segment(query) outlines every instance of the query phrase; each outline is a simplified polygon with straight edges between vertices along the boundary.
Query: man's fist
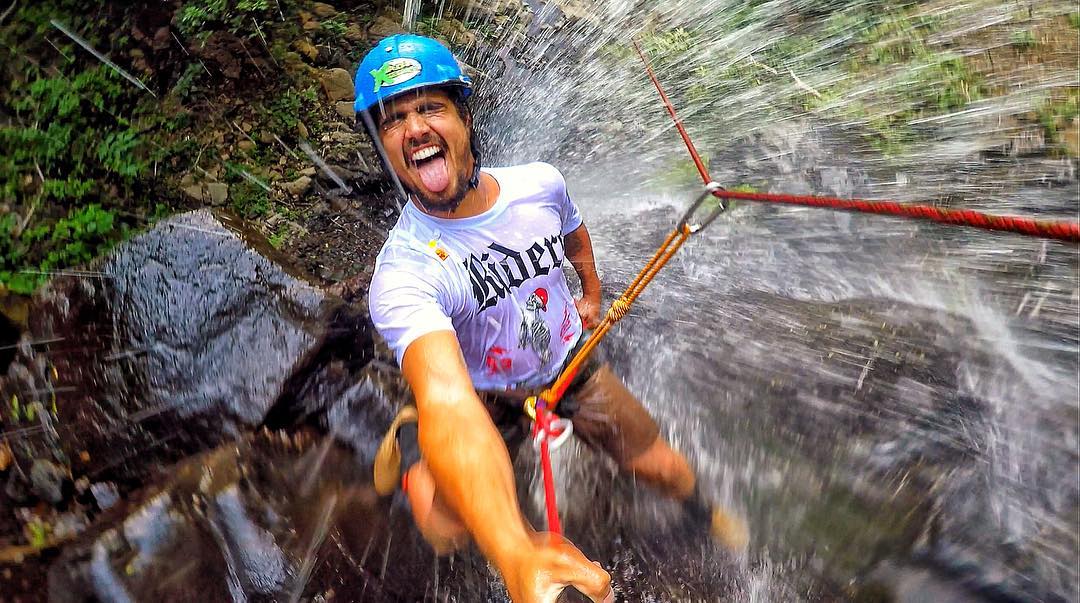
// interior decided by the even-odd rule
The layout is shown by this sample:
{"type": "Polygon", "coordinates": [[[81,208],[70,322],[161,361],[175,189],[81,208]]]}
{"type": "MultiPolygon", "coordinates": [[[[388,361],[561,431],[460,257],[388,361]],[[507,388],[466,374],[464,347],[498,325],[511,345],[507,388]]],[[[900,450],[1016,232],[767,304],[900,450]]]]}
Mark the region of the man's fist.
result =
{"type": "Polygon", "coordinates": [[[597,563],[589,561],[574,545],[564,538],[547,532],[534,534],[535,546],[502,574],[513,603],[555,603],[560,593],[567,587],[573,587],[595,603],[614,603],[614,594],[610,585],[610,576],[597,563]]]}
{"type": "Polygon", "coordinates": [[[575,300],[575,304],[583,325],[583,329],[590,330],[595,328],[599,325],[600,319],[600,302],[599,295],[595,296],[589,296],[587,295],[575,300]]]}

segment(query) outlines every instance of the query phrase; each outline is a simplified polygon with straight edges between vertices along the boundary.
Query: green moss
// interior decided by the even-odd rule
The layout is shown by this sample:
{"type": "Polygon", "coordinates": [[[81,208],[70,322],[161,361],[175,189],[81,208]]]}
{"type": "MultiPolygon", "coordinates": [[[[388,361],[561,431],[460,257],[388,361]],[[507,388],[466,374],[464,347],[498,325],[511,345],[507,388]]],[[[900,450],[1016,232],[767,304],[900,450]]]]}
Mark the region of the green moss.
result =
{"type": "Polygon", "coordinates": [[[1020,51],[1025,51],[1033,49],[1037,46],[1037,41],[1034,34],[1031,30],[1024,29],[1015,31],[1010,35],[1010,43],[1012,47],[1020,51]]]}
{"type": "Polygon", "coordinates": [[[230,208],[239,215],[247,219],[260,218],[269,215],[272,205],[269,195],[265,189],[251,182],[244,181],[230,185],[230,208]]]}
{"type": "Polygon", "coordinates": [[[1071,90],[1064,99],[1052,99],[1043,104],[1036,112],[1038,119],[1044,130],[1047,140],[1053,144],[1059,144],[1063,142],[1061,130],[1074,119],[1080,118],[1080,90],[1071,90]]]}

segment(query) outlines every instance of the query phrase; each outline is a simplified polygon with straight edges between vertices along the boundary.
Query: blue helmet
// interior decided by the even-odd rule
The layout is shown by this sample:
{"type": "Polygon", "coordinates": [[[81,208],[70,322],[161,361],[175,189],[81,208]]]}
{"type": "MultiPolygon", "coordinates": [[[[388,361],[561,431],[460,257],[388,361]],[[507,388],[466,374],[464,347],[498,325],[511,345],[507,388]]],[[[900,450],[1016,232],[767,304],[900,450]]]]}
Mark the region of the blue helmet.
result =
{"type": "Polygon", "coordinates": [[[357,112],[367,111],[377,104],[403,92],[428,86],[441,85],[460,86],[463,99],[471,93],[472,81],[463,71],[450,51],[439,42],[431,38],[410,34],[399,34],[381,40],[362,60],[355,77],[356,97],[354,107],[357,112]]]}

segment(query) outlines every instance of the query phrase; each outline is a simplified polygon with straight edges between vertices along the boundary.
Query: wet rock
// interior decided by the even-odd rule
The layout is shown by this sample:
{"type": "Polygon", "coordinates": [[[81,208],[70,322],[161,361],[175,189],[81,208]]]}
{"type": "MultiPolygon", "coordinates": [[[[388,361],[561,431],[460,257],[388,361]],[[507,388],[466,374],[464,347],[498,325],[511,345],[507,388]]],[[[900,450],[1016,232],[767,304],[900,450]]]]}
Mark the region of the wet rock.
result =
{"type": "Polygon", "coordinates": [[[312,182],[312,178],[305,175],[303,175],[295,180],[287,183],[281,184],[281,187],[289,194],[293,196],[299,196],[306,192],[312,182]]]}
{"type": "Polygon", "coordinates": [[[206,185],[207,196],[212,205],[217,206],[223,205],[227,201],[229,189],[228,185],[224,183],[210,183],[206,185]]]}
{"type": "Polygon", "coordinates": [[[334,132],[330,134],[330,140],[336,143],[346,145],[356,145],[366,136],[350,132],[334,132]]]}
{"type": "Polygon", "coordinates": [[[293,48],[303,56],[307,58],[310,61],[315,61],[319,54],[319,50],[311,41],[306,38],[300,38],[293,42],[293,48]]]}
{"type": "Polygon", "coordinates": [[[180,189],[184,194],[196,201],[202,202],[206,197],[206,192],[203,184],[192,184],[190,185],[184,186],[180,189]]]}
{"type": "MultiPolygon", "coordinates": [[[[343,181],[347,183],[357,178],[358,174],[355,172],[349,169],[339,165],[329,165],[330,171],[343,181]]],[[[318,179],[327,184],[331,184],[337,186],[333,179],[326,173],[321,170],[318,174],[318,179]]]]}
{"type": "Polygon", "coordinates": [[[29,486],[23,474],[17,471],[11,471],[5,484],[4,493],[7,498],[15,503],[24,503],[28,501],[31,494],[29,486]]]}
{"type": "MultiPolygon", "coordinates": [[[[377,498],[370,484],[370,470],[359,463],[351,451],[326,438],[265,433],[185,461],[167,471],[171,479],[140,494],[141,503],[110,514],[65,549],[49,571],[49,589],[52,600],[201,600],[293,600],[314,598],[332,587],[336,600],[395,601],[420,599],[431,585],[416,577],[430,572],[435,561],[404,513],[390,514],[388,500],[377,498]]],[[[479,585],[482,590],[463,589],[467,600],[485,600],[489,586],[479,585]]]]}
{"type": "Polygon", "coordinates": [[[458,20],[453,18],[448,17],[439,21],[437,28],[439,33],[455,45],[472,46],[476,44],[476,36],[465,24],[458,20]]]}
{"type": "Polygon", "coordinates": [[[406,33],[402,25],[402,18],[400,14],[392,11],[385,11],[376,17],[368,29],[369,36],[376,40],[380,40],[386,37],[400,33],[406,33]]]}
{"type": "Polygon", "coordinates": [[[103,510],[109,509],[119,501],[119,494],[115,485],[109,482],[94,483],[90,485],[90,490],[93,497],[99,508],[103,510]]]}
{"type": "Polygon", "coordinates": [[[1045,149],[1046,143],[1045,132],[1041,126],[1033,126],[1020,129],[1018,132],[1010,137],[1010,154],[1015,157],[1041,152],[1045,149]]]}
{"type": "Polygon", "coordinates": [[[355,95],[353,79],[347,70],[340,68],[332,68],[323,72],[320,77],[320,82],[327,97],[332,102],[353,99],[355,95]]]}
{"type": "Polygon", "coordinates": [[[1068,125],[1062,132],[1061,136],[1067,151],[1071,156],[1076,157],[1080,156],[1080,118],[1073,118],[1068,125]]]}
{"type": "MultiPolygon", "coordinates": [[[[54,354],[47,348],[22,351],[11,366],[26,379],[0,378],[0,396],[7,400],[13,391],[53,388],[57,393],[57,424],[65,427],[65,437],[58,442],[46,432],[33,432],[23,439],[15,461],[25,468],[57,447],[65,458],[75,458],[87,450],[90,461],[78,469],[96,480],[125,482],[153,471],[155,464],[213,445],[261,423],[295,373],[307,370],[311,358],[328,340],[330,329],[339,329],[357,343],[370,337],[363,322],[334,326],[342,304],[266,258],[257,249],[271,254],[271,248],[252,234],[237,229],[228,218],[203,210],[175,216],[113,250],[94,270],[108,278],[59,278],[42,289],[33,307],[28,332],[33,338],[65,341],[63,352],[54,354]],[[42,363],[53,368],[58,378],[50,381],[38,368],[42,363]]],[[[359,313],[350,315],[349,321],[367,321],[359,313]]],[[[17,487],[8,497],[21,498],[17,487]]]]}
{"type": "Polygon", "coordinates": [[[902,565],[891,561],[885,561],[869,574],[866,585],[860,588],[861,600],[880,600],[898,603],[919,603],[927,601],[947,601],[955,603],[977,603],[985,600],[966,588],[961,582],[949,579],[931,568],[902,565]]]}
{"type": "Polygon", "coordinates": [[[352,22],[345,30],[344,35],[345,39],[354,43],[364,43],[367,39],[367,35],[362,27],[352,22]]]}
{"type": "Polygon", "coordinates": [[[336,8],[329,4],[321,2],[314,2],[311,7],[315,16],[325,19],[333,16],[337,14],[336,8]]]}
{"type": "Polygon", "coordinates": [[[335,103],[335,111],[344,119],[352,121],[352,120],[356,119],[356,113],[354,107],[354,103],[351,101],[339,101],[335,103]]]}
{"type": "Polygon", "coordinates": [[[305,176],[315,176],[317,171],[316,168],[310,166],[304,168],[300,170],[300,173],[305,176]]]}
{"type": "Polygon", "coordinates": [[[258,138],[261,143],[266,144],[272,144],[276,141],[273,133],[267,130],[263,130],[259,132],[258,138]]]}
{"type": "Polygon", "coordinates": [[[30,472],[31,492],[42,500],[53,505],[60,503],[64,497],[63,493],[64,485],[68,477],[67,471],[54,463],[43,459],[38,459],[33,462],[30,472]]]}

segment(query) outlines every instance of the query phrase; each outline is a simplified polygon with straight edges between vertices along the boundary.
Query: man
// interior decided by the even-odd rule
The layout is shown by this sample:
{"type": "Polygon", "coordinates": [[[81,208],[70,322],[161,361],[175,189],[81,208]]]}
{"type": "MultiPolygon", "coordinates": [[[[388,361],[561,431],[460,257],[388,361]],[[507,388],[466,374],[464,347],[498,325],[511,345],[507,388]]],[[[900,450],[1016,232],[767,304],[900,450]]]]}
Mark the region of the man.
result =
{"type": "MultiPolygon", "coordinates": [[[[597,601],[613,599],[608,575],[567,541],[537,534],[523,520],[516,498],[510,456],[503,437],[520,437],[521,402],[557,377],[587,329],[599,323],[601,296],[589,234],[555,167],[541,163],[481,170],[467,103],[472,84],[449,51],[434,39],[400,34],[383,40],[362,60],[356,78],[356,108],[370,128],[388,169],[410,198],[376,261],[369,303],[374,324],[393,349],[417,401],[419,442],[422,458],[406,474],[407,491],[418,528],[438,552],[449,552],[471,538],[500,572],[514,601],[551,601],[568,584],[597,601]],[[573,299],[561,267],[567,259],[580,277],[583,296],[573,299]]],[[[561,412],[573,411],[575,434],[612,456],[621,468],[678,500],[693,499],[696,480],[684,457],[670,448],[645,410],[606,366],[592,365],[570,389],[561,412]]]]}

